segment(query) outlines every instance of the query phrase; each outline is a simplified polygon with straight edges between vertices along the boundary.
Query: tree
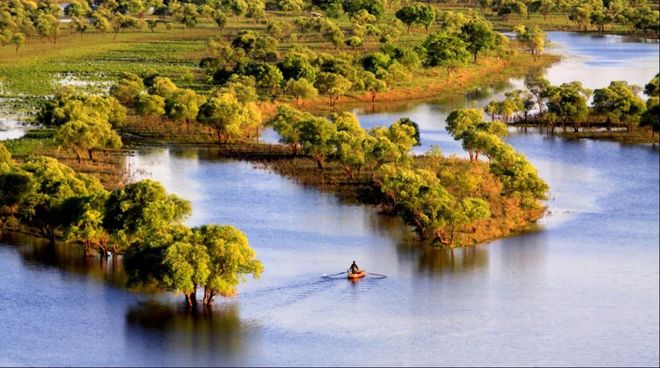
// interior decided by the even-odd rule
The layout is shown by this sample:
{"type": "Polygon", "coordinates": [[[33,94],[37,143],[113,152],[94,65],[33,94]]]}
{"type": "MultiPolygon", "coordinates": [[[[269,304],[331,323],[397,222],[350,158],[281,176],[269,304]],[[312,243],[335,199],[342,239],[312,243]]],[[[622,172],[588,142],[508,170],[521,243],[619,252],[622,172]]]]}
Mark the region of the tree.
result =
{"type": "Polygon", "coordinates": [[[647,96],[652,97],[660,97],[660,74],[656,74],[656,76],[650,81],[646,84],[644,88],[644,92],[647,96]]]}
{"type": "Polygon", "coordinates": [[[286,93],[296,98],[296,104],[299,105],[302,99],[315,98],[318,94],[318,90],[307,79],[301,78],[296,80],[294,79],[289,79],[286,84],[285,89],[286,93]]]}
{"type": "Polygon", "coordinates": [[[652,131],[652,138],[656,132],[660,131],[660,103],[658,97],[651,97],[647,100],[646,107],[646,111],[642,115],[640,119],[640,126],[647,126],[651,127],[652,131]]]}
{"type": "Polygon", "coordinates": [[[308,59],[301,55],[295,55],[288,54],[282,62],[278,63],[278,67],[282,73],[284,79],[287,80],[292,79],[297,80],[303,78],[312,83],[314,83],[316,76],[316,70],[310,63],[308,59]]]}
{"type": "Polygon", "coordinates": [[[412,127],[414,131],[413,137],[414,139],[414,146],[420,146],[421,144],[420,131],[418,124],[407,117],[403,117],[405,118],[400,118],[397,122],[398,124],[405,125],[412,127]]]}
{"type": "Polygon", "coordinates": [[[630,85],[624,81],[612,81],[609,86],[604,88],[595,90],[593,96],[593,109],[595,113],[605,116],[608,129],[611,123],[624,123],[629,131],[633,130],[639,123],[641,116],[646,109],[644,101],[636,94],[639,92],[639,87],[630,85]]]}
{"type": "Polygon", "coordinates": [[[320,118],[311,116],[307,116],[300,124],[300,133],[299,137],[303,152],[316,160],[318,168],[322,171],[324,168],[325,159],[334,152],[334,145],[332,139],[336,131],[336,126],[325,118],[320,118]]]}
{"type": "Polygon", "coordinates": [[[200,106],[206,102],[206,98],[189,89],[177,89],[172,94],[172,95],[165,100],[167,115],[172,119],[186,122],[188,124],[196,119],[200,110],[200,106]]]}
{"type": "Polygon", "coordinates": [[[110,94],[116,98],[120,103],[126,106],[132,106],[138,96],[144,91],[145,87],[141,78],[135,74],[126,72],[124,72],[117,84],[113,85],[110,90],[110,94]]]}
{"type": "Polygon", "coordinates": [[[31,187],[31,181],[29,176],[24,173],[16,172],[0,172],[0,215],[2,216],[2,220],[0,230],[4,228],[7,222],[8,218],[14,218],[19,206],[27,195],[29,195],[31,187]]]}
{"type": "Polygon", "coordinates": [[[480,52],[492,49],[496,46],[497,40],[496,34],[492,29],[490,24],[485,20],[477,18],[473,18],[461,27],[460,37],[466,44],[467,50],[472,53],[474,63],[476,63],[478,55],[480,52]]]}
{"type": "Polygon", "coordinates": [[[58,129],[54,140],[64,147],[73,150],[77,157],[79,164],[82,160],[83,152],[87,152],[90,160],[93,160],[93,151],[107,149],[118,149],[122,147],[121,139],[117,133],[113,130],[110,124],[102,120],[95,120],[91,119],[87,121],[73,120],[68,122],[58,129]]]}
{"type": "Polygon", "coordinates": [[[107,191],[103,191],[84,196],[70,197],[63,202],[61,212],[63,225],[66,229],[65,234],[67,242],[77,243],[81,243],[84,247],[86,255],[91,255],[93,249],[101,250],[101,254],[107,254],[109,244],[110,236],[102,227],[104,212],[103,213],[104,205],[108,195],[107,191]]]}
{"type": "Polygon", "coordinates": [[[516,34],[516,38],[519,43],[530,52],[536,62],[536,60],[541,54],[544,49],[545,45],[545,41],[546,35],[538,26],[526,27],[523,25],[519,25],[514,28],[514,33],[516,34]]]}
{"type": "Polygon", "coordinates": [[[41,37],[48,38],[52,39],[53,44],[57,44],[57,39],[60,33],[60,24],[58,20],[55,15],[49,14],[45,14],[41,13],[37,19],[36,27],[38,32],[41,37]]]}
{"type": "Polygon", "coordinates": [[[592,11],[592,7],[588,4],[584,4],[571,7],[569,13],[568,18],[576,24],[578,31],[582,30],[586,31],[589,23],[592,11]]]}
{"type": "Polygon", "coordinates": [[[11,43],[15,45],[15,50],[17,54],[19,50],[19,49],[25,42],[25,36],[21,33],[15,33],[11,38],[11,43]]]}
{"type": "Polygon", "coordinates": [[[539,115],[544,113],[543,107],[545,106],[546,100],[548,96],[548,92],[550,87],[550,82],[542,76],[533,75],[525,77],[525,85],[528,90],[534,97],[537,105],[539,109],[539,115]]]}
{"type": "Polygon", "coordinates": [[[272,125],[275,131],[280,137],[280,142],[291,146],[294,155],[298,155],[301,147],[300,140],[301,129],[303,121],[312,117],[310,114],[302,112],[287,105],[278,105],[278,111],[274,118],[270,121],[270,125],[272,125]]]}
{"type": "Polygon", "coordinates": [[[167,77],[156,76],[150,81],[148,91],[149,94],[159,96],[165,99],[170,98],[178,89],[176,85],[167,77]]]}
{"type": "Polygon", "coordinates": [[[539,13],[543,15],[544,20],[547,20],[547,15],[554,11],[556,9],[556,5],[555,1],[551,0],[536,0],[531,3],[529,7],[529,12],[535,12],[539,13]]]}
{"type": "Polygon", "coordinates": [[[217,26],[221,31],[225,28],[227,21],[227,16],[220,10],[214,10],[212,14],[212,17],[217,26]]]}
{"type": "Polygon", "coordinates": [[[566,124],[572,124],[575,132],[578,131],[581,123],[588,113],[587,100],[591,93],[589,89],[584,88],[580,82],[571,82],[569,83],[564,83],[559,86],[552,86],[548,88],[547,110],[556,116],[561,120],[564,131],[566,128],[566,124]]]}
{"type": "Polygon", "coordinates": [[[456,37],[440,31],[428,36],[422,45],[424,56],[424,64],[428,66],[438,66],[443,65],[448,67],[448,72],[452,66],[456,63],[460,64],[464,63],[468,60],[470,55],[467,50],[467,46],[464,41],[456,37]]]}
{"type": "Polygon", "coordinates": [[[320,92],[329,95],[329,102],[330,106],[334,106],[337,100],[343,95],[350,90],[352,83],[347,79],[339,74],[324,72],[319,72],[315,86],[320,92]]]}
{"type": "Polygon", "coordinates": [[[335,146],[335,156],[343,167],[350,180],[354,179],[355,170],[359,173],[361,168],[366,162],[365,152],[363,146],[363,142],[366,135],[355,115],[349,112],[334,113],[331,118],[336,127],[336,131],[332,139],[335,146]]]}
{"type": "Polygon", "coordinates": [[[126,185],[123,189],[117,189],[111,192],[105,204],[104,210],[103,227],[116,240],[114,244],[123,247],[129,247],[135,243],[143,242],[153,236],[163,235],[171,226],[179,224],[191,214],[191,206],[189,202],[167,192],[160,183],[148,179],[126,185]]]}
{"type": "Polygon", "coordinates": [[[424,26],[428,33],[428,29],[435,19],[435,10],[429,5],[419,3],[404,6],[395,13],[396,18],[403,22],[407,27],[409,32],[412,25],[417,24],[424,26]]]}
{"type": "Polygon", "coordinates": [[[187,28],[192,28],[196,26],[198,22],[199,13],[196,5],[191,3],[185,3],[174,15],[176,21],[182,24],[187,28]]]}
{"type": "Polygon", "coordinates": [[[256,125],[260,125],[261,118],[258,108],[252,103],[240,103],[235,94],[227,92],[219,92],[209,99],[200,109],[198,120],[201,122],[209,125],[216,130],[218,141],[220,144],[226,143],[231,139],[235,139],[244,136],[250,136],[250,129],[256,125]]]}
{"type": "Polygon", "coordinates": [[[54,241],[62,225],[63,213],[62,205],[69,197],[84,196],[100,192],[104,190],[97,178],[74,172],[69,166],[60,163],[55,159],[47,157],[36,157],[28,160],[21,165],[21,169],[31,176],[31,186],[29,194],[25,196],[19,210],[21,218],[28,224],[37,228],[49,240],[54,241]]]}
{"type": "Polygon", "coordinates": [[[589,19],[592,26],[595,26],[599,33],[603,34],[605,30],[605,26],[614,20],[608,14],[606,9],[602,7],[596,7],[590,15],[589,19]]]}
{"type": "Polygon", "coordinates": [[[258,279],[263,270],[263,265],[256,257],[256,252],[250,247],[246,235],[235,227],[227,225],[204,225],[194,231],[196,243],[204,246],[209,257],[210,273],[204,284],[205,288],[204,295],[204,305],[212,306],[215,295],[230,296],[236,294],[236,286],[245,281],[245,276],[249,274],[258,279]]]}
{"type": "Polygon", "coordinates": [[[159,117],[165,115],[165,99],[158,95],[141,94],[137,99],[135,105],[135,109],[137,113],[143,116],[154,116],[159,117]]]}
{"type": "Polygon", "coordinates": [[[387,90],[387,84],[385,81],[378,79],[372,72],[365,71],[362,76],[362,81],[364,85],[364,89],[371,94],[371,100],[373,104],[376,99],[377,93],[383,92],[387,90]]]}
{"type": "Polygon", "coordinates": [[[187,306],[192,307],[196,302],[196,294],[198,285],[204,285],[210,274],[211,260],[206,248],[201,244],[194,244],[186,238],[170,245],[165,248],[162,262],[164,269],[163,282],[169,290],[176,291],[182,291],[185,297],[187,306]]]}
{"type": "Polygon", "coordinates": [[[351,47],[354,49],[363,45],[363,41],[364,42],[362,38],[357,36],[352,36],[345,39],[345,43],[346,45],[351,47]]]}
{"type": "Polygon", "coordinates": [[[470,162],[478,162],[479,151],[488,151],[488,148],[483,145],[484,140],[480,133],[484,133],[495,136],[503,136],[507,134],[506,125],[499,121],[485,122],[483,119],[483,112],[479,109],[459,109],[451,112],[447,118],[447,132],[457,140],[461,140],[463,148],[469,152],[470,162]]]}

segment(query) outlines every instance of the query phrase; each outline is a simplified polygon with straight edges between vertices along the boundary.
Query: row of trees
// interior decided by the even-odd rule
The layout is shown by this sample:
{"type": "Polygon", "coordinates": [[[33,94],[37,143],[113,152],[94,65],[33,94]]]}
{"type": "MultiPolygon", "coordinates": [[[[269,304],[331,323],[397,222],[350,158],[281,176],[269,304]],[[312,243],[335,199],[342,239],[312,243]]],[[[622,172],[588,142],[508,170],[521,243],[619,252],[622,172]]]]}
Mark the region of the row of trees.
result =
{"type": "Polygon", "coordinates": [[[170,79],[153,74],[143,78],[131,73],[124,73],[121,79],[110,90],[110,96],[86,95],[72,87],[62,87],[51,100],[47,101],[38,113],[35,120],[39,124],[57,129],[54,140],[61,146],[74,152],[80,163],[86,157],[92,160],[94,151],[113,150],[121,148],[122,142],[117,130],[121,129],[127,118],[127,113],[156,121],[166,119],[185,124],[196,122],[203,124],[214,131],[220,144],[233,140],[254,139],[258,137],[263,124],[260,111],[256,104],[257,96],[254,78],[235,78],[211,93],[208,98],[189,89],[178,88],[170,79]]]}
{"type": "Polygon", "coordinates": [[[657,10],[653,10],[645,0],[590,0],[586,1],[576,0],[480,0],[479,4],[482,9],[489,9],[494,13],[504,17],[518,16],[522,18],[530,18],[532,14],[542,15],[545,21],[548,15],[557,13],[564,14],[575,26],[578,31],[587,31],[591,29],[603,33],[608,26],[613,28],[617,24],[629,28],[634,31],[643,34],[652,34],[657,37],[659,33],[659,15],[657,10]]]}
{"type": "MultiPolygon", "coordinates": [[[[451,246],[455,245],[456,234],[471,230],[478,221],[490,219],[489,199],[477,190],[463,190],[476,180],[470,172],[451,178],[451,189],[441,177],[448,174],[422,166],[410,156],[411,147],[419,143],[419,130],[415,123],[406,118],[400,120],[387,127],[377,127],[366,132],[352,113],[347,112],[331,114],[328,119],[311,115],[286,106],[281,106],[271,122],[283,143],[290,145],[295,154],[304,154],[316,160],[319,170],[323,170],[328,159],[341,165],[350,180],[354,180],[364,168],[369,171],[371,182],[383,192],[382,205],[391,211],[399,214],[416,228],[417,232],[423,239],[451,246]]],[[[524,208],[535,209],[539,207],[537,200],[545,198],[548,186],[538,177],[534,168],[527,160],[498,137],[506,135],[506,125],[500,122],[485,122],[481,110],[459,110],[452,113],[448,119],[448,131],[461,142],[470,155],[470,161],[477,165],[480,152],[489,157],[491,174],[501,182],[501,195],[513,198],[524,208]]],[[[439,154],[434,150],[431,155],[439,154]]]]}
{"type": "Polygon", "coordinates": [[[638,125],[651,127],[653,132],[660,130],[659,118],[657,113],[658,97],[658,74],[644,87],[643,92],[649,97],[646,102],[638,95],[643,91],[639,86],[631,85],[624,81],[612,81],[609,86],[592,91],[583,87],[581,83],[577,81],[554,86],[542,77],[530,78],[526,81],[527,90],[518,90],[507,93],[504,100],[490,102],[484,109],[493,119],[500,118],[506,123],[521,122],[527,122],[531,112],[537,111],[536,120],[548,125],[553,131],[560,123],[564,130],[571,125],[576,133],[586,121],[593,125],[604,125],[608,130],[615,126],[625,126],[628,131],[634,130],[638,125]],[[592,97],[591,106],[587,104],[592,97]]]}
{"type": "MultiPolygon", "coordinates": [[[[334,54],[318,53],[301,46],[291,47],[283,57],[278,51],[278,41],[273,37],[251,31],[242,31],[230,42],[223,39],[210,39],[208,43],[210,54],[199,63],[207,69],[213,82],[222,86],[235,76],[254,78],[258,92],[262,98],[274,98],[283,92],[299,101],[322,93],[328,96],[330,105],[334,105],[338,98],[352,91],[364,91],[369,93],[373,101],[391,85],[411,78],[411,72],[422,65],[430,67],[446,66],[449,73],[471,60],[476,63],[480,54],[493,51],[502,56],[508,55],[508,39],[493,30],[491,24],[479,16],[444,11],[443,30],[432,33],[420,44],[413,48],[386,42],[375,51],[358,54],[341,52],[334,54]]],[[[534,27],[524,39],[534,39],[532,53],[536,58],[542,50],[545,35],[534,27]],[[537,35],[541,37],[540,46],[537,35]]],[[[308,18],[319,24],[317,32],[323,34],[328,18],[308,18]]]]}
{"type": "Polygon", "coordinates": [[[189,202],[166,192],[162,185],[152,180],[143,180],[109,192],[104,189],[96,178],[76,172],[53,158],[35,157],[22,162],[14,161],[4,145],[0,145],[0,229],[16,228],[22,225],[29,226],[51,241],[62,238],[69,242],[82,244],[89,255],[94,249],[106,254],[110,249],[115,253],[125,253],[126,269],[133,282],[150,284],[184,293],[188,305],[194,304],[197,287],[204,287],[204,304],[211,305],[216,295],[230,296],[247,273],[258,277],[263,267],[256,257],[245,236],[240,230],[228,225],[207,225],[191,229],[182,224],[191,212],[191,206],[189,202]]]}

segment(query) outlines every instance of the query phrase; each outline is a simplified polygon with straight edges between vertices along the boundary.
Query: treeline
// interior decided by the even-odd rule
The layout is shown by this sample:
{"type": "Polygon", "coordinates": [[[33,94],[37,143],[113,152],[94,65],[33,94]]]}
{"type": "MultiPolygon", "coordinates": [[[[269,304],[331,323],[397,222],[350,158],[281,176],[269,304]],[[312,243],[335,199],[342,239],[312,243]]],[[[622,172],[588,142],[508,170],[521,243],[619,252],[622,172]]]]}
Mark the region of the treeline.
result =
{"type": "MultiPolygon", "coordinates": [[[[441,18],[433,19],[439,30],[430,33],[420,42],[412,47],[397,43],[393,33],[387,31],[388,37],[378,39],[380,46],[375,50],[360,53],[342,52],[327,53],[314,51],[299,44],[289,48],[283,55],[278,44],[283,35],[280,25],[269,23],[269,34],[248,30],[239,32],[233,39],[213,38],[208,41],[209,55],[201,60],[200,66],[206,69],[212,83],[222,85],[234,78],[251,78],[262,99],[273,99],[283,94],[294,98],[297,103],[320,94],[327,95],[329,104],[334,105],[339,98],[351,92],[368,92],[373,103],[379,94],[393,86],[411,80],[413,73],[423,67],[446,67],[449,75],[469,62],[477,63],[479,55],[488,53],[508,61],[516,52],[509,44],[508,38],[494,31],[490,22],[475,14],[444,11],[441,18]]],[[[320,38],[339,47],[345,38],[338,25],[328,18],[298,17],[293,20],[302,34],[320,38]]],[[[541,54],[545,44],[545,34],[537,27],[519,29],[519,42],[536,58],[541,54]]],[[[377,38],[381,29],[400,28],[401,21],[379,24],[377,18],[361,12],[355,16],[364,15],[363,19],[354,18],[359,29],[352,30],[354,37],[362,32],[361,27],[367,29],[377,38]]],[[[397,13],[408,22],[414,22],[397,13]]]]}
{"type": "Polygon", "coordinates": [[[629,132],[640,126],[649,126],[654,133],[660,130],[659,89],[659,75],[657,75],[642,88],[623,81],[612,81],[609,86],[592,91],[583,87],[581,83],[576,81],[554,86],[542,77],[530,77],[525,80],[527,90],[517,90],[506,93],[506,98],[501,101],[492,101],[483,109],[494,119],[498,118],[507,123],[536,124],[546,126],[553,132],[559,125],[565,130],[570,126],[575,133],[586,125],[593,127],[604,127],[608,130],[614,127],[625,127],[629,132]],[[638,94],[642,91],[649,97],[645,102],[638,94]],[[591,106],[587,103],[592,96],[591,106]]]}
{"type": "Polygon", "coordinates": [[[506,18],[515,16],[529,19],[532,14],[539,14],[546,20],[547,16],[553,14],[563,14],[573,23],[577,31],[586,31],[593,30],[603,34],[608,28],[612,29],[616,25],[622,26],[640,34],[658,36],[660,30],[658,11],[651,8],[646,0],[590,0],[586,1],[576,0],[480,0],[479,5],[482,9],[506,18]]]}
{"type": "Polygon", "coordinates": [[[194,123],[200,124],[216,136],[218,143],[257,139],[263,126],[261,114],[256,104],[257,94],[253,79],[241,78],[234,78],[223,86],[216,89],[207,97],[189,89],[179,88],[168,78],[152,74],[143,78],[131,73],[124,73],[119,81],[111,87],[109,96],[88,95],[70,86],[60,88],[52,98],[46,101],[33,119],[36,124],[56,129],[55,142],[64,148],[72,151],[80,161],[87,159],[93,160],[95,151],[115,150],[121,148],[122,142],[119,132],[124,129],[128,119],[144,120],[156,125],[166,120],[182,125],[194,123]]]}
{"type": "Polygon", "coordinates": [[[426,241],[450,246],[463,245],[462,235],[485,229],[491,217],[490,204],[506,198],[516,210],[540,210],[538,199],[545,199],[548,187],[538,176],[534,167],[519,153],[499,138],[506,134],[506,126],[500,122],[486,122],[479,110],[469,109],[453,111],[448,118],[448,130],[457,140],[461,140],[465,149],[469,152],[471,165],[475,170],[452,171],[446,167],[438,148],[421,158],[413,158],[410,153],[412,147],[419,142],[417,125],[408,119],[402,119],[389,126],[364,130],[351,112],[333,113],[328,119],[311,115],[282,105],[272,123],[282,142],[291,146],[292,152],[303,154],[316,160],[321,176],[327,160],[340,163],[349,180],[354,180],[365,169],[369,175],[371,183],[381,191],[381,207],[393,213],[397,213],[415,228],[420,237],[426,241]],[[489,157],[488,171],[482,172],[479,161],[479,153],[489,157]],[[492,182],[485,186],[486,178],[492,178],[492,182]]]}
{"type": "Polygon", "coordinates": [[[0,143],[0,230],[30,228],[52,241],[63,239],[70,243],[83,244],[87,255],[97,250],[104,256],[110,251],[116,254],[125,254],[124,262],[132,283],[145,284],[184,293],[188,305],[194,304],[197,287],[204,287],[204,305],[211,305],[216,295],[231,295],[247,273],[257,277],[263,268],[242,232],[230,225],[207,225],[190,229],[182,223],[191,214],[191,206],[189,202],[166,192],[162,185],[152,180],[143,180],[109,192],[104,189],[96,178],[76,172],[53,158],[34,157],[21,162],[14,161],[5,147],[0,143]]]}

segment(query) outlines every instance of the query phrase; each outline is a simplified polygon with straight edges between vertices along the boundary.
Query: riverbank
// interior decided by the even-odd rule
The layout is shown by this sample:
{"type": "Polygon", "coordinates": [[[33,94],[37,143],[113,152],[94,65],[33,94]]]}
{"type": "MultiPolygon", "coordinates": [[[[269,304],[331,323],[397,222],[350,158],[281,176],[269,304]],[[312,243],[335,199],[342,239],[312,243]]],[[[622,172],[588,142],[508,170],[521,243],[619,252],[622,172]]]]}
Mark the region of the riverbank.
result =
{"type": "Polygon", "coordinates": [[[594,131],[590,130],[585,130],[577,132],[567,131],[558,132],[558,135],[568,139],[581,139],[600,140],[611,141],[626,144],[660,144],[660,134],[654,133],[650,127],[641,127],[629,132],[624,130],[609,131],[603,130],[594,131]]]}

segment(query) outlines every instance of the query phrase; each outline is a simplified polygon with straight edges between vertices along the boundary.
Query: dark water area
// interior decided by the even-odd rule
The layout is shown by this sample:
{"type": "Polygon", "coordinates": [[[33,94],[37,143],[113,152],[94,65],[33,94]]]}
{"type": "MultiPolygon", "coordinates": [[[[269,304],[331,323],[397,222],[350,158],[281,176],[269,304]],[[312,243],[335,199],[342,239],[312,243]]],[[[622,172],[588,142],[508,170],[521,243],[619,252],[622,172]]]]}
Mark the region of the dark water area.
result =
{"type": "MultiPolygon", "coordinates": [[[[380,215],[371,207],[347,203],[245,162],[219,159],[212,150],[163,148],[142,149],[130,162],[140,175],[161,181],[168,189],[192,201],[194,210],[188,224],[231,223],[245,231],[266,269],[261,279],[247,281],[236,298],[220,299],[214,311],[184,311],[181,295],[133,292],[121,287],[124,280],[120,259],[83,258],[82,252],[62,245],[53,247],[25,238],[6,238],[0,248],[0,331],[0,365],[568,365],[658,365],[659,315],[659,151],[656,147],[589,141],[571,141],[536,133],[512,130],[508,141],[530,159],[550,185],[549,213],[540,221],[538,230],[476,247],[450,250],[419,246],[409,228],[395,218],[380,215]],[[324,276],[345,270],[353,259],[368,271],[389,276],[385,278],[368,277],[357,282],[324,276]]],[[[484,103],[478,94],[371,114],[356,109],[364,126],[388,124],[400,116],[409,116],[422,127],[422,151],[438,144],[445,154],[463,155],[459,145],[444,132],[445,113],[458,106],[484,103]]],[[[551,38],[566,37],[562,45],[580,64],[600,57],[581,50],[596,49],[611,39],[552,33],[551,38]]],[[[628,43],[621,37],[607,49],[616,54],[619,47],[641,49],[640,54],[657,56],[657,44],[628,43]]],[[[647,80],[655,74],[644,69],[645,56],[619,65],[620,73],[638,69],[639,80],[647,80]]],[[[492,92],[501,93],[518,83],[514,81],[492,92]]],[[[591,65],[594,74],[600,74],[598,65],[591,65]]]]}

